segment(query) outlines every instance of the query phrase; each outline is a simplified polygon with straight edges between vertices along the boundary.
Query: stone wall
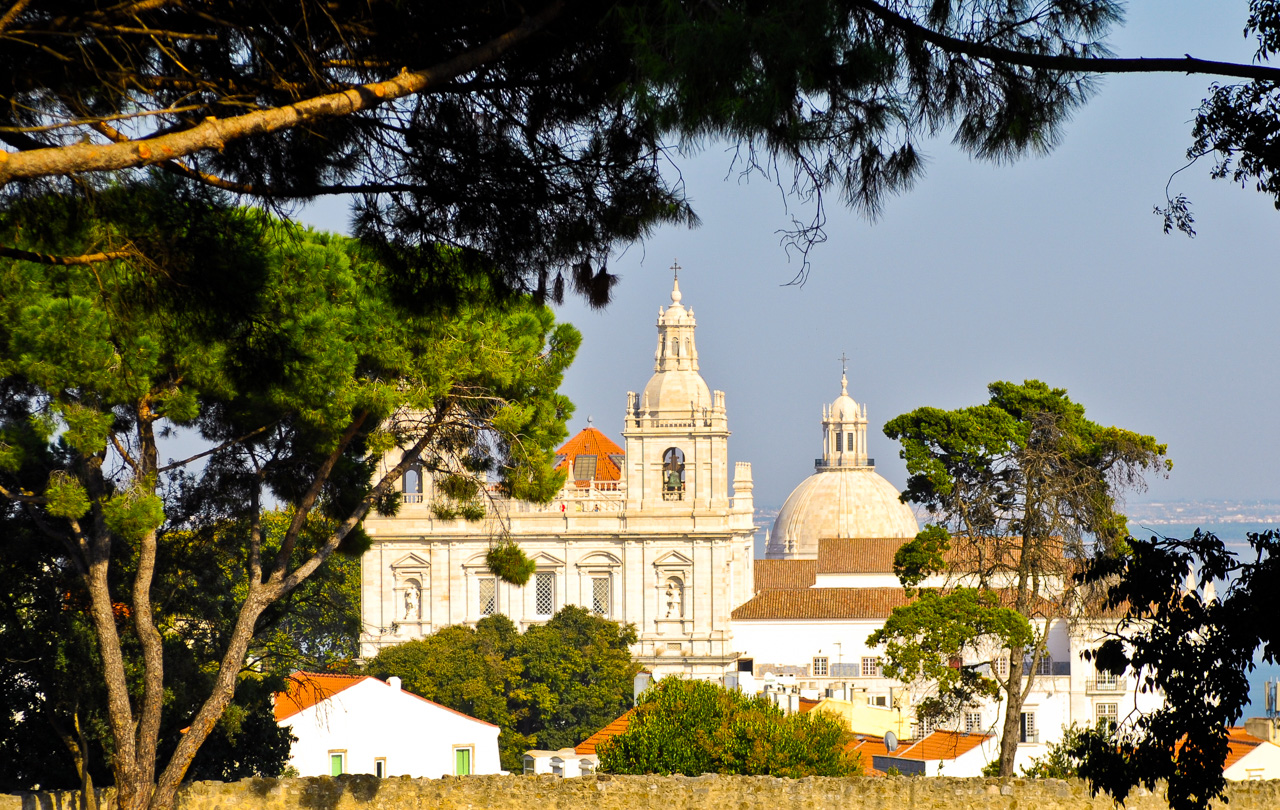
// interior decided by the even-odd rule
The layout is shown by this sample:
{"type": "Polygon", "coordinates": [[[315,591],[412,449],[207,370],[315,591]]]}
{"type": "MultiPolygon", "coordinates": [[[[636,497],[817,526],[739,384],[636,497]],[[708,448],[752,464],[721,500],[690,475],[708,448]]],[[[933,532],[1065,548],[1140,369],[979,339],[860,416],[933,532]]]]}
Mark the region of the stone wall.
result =
{"type": "MultiPolygon", "coordinates": [[[[701,777],[599,776],[570,779],[547,776],[488,776],[448,777],[437,780],[356,776],[285,779],[253,779],[235,783],[197,782],[181,791],[176,810],[829,810],[1112,810],[1116,806],[1105,795],[1093,799],[1081,781],[932,778],[810,778],[793,780],[764,777],[705,776],[701,777]]],[[[1231,783],[1228,792],[1231,810],[1271,810],[1280,806],[1280,782],[1276,781],[1231,783]]],[[[76,792],[0,795],[0,810],[79,810],[76,792]]],[[[1158,796],[1143,791],[1129,800],[1127,810],[1166,810],[1167,804],[1158,796]]],[[[101,810],[113,810],[112,793],[104,790],[101,810]]]]}

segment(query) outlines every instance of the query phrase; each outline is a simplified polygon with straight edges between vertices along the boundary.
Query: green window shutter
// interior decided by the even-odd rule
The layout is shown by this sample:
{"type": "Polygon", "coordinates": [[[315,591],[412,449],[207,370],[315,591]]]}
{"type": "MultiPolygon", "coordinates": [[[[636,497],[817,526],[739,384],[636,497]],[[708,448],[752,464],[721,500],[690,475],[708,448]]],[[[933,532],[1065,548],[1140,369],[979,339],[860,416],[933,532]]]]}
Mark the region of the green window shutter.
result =
{"type": "Polygon", "coordinates": [[[344,774],[344,768],[343,755],[340,753],[330,754],[331,762],[331,776],[336,776],[344,774]]]}
{"type": "Polygon", "coordinates": [[[471,753],[470,749],[459,748],[455,750],[455,775],[471,775],[471,753]]]}

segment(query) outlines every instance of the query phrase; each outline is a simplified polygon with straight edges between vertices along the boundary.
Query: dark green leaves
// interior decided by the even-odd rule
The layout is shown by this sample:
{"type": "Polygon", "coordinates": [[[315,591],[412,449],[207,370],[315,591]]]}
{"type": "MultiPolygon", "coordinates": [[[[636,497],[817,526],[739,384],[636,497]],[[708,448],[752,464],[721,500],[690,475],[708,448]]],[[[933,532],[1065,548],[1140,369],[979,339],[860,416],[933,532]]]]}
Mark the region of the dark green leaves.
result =
{"type": "Polygon", "coordinates": [[[624,774],[681,774],[692,776],[710,773],[792,777],[856,775],[862,771],[856,757],[842,750],[847,733],[839,719],[823,713],[812,712],[787,715],[763,697],[752,698],[710,682],[667,677],[643,694],[624,733],[606,741],[598,749],[601,771],[624,774]]]}

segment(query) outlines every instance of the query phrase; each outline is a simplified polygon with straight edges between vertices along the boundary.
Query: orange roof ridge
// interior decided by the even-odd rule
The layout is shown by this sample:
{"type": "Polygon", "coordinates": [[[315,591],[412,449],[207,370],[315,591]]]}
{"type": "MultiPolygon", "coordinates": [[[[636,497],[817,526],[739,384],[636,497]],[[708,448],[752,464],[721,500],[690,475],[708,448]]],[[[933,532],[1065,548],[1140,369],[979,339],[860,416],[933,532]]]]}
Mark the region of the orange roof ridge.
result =
{"type": "Polygon", "coordinates": [[[623,449],[605,434],[596,428],[589,426],[573,437],[556,451],[555,470],[565,470],[571,477],[574,471],[574,461],[580,455],[596,456],[596,464],[592,480],[607,481],[621,481],[621,469],[616,457],[625,455],[623,449]]]}

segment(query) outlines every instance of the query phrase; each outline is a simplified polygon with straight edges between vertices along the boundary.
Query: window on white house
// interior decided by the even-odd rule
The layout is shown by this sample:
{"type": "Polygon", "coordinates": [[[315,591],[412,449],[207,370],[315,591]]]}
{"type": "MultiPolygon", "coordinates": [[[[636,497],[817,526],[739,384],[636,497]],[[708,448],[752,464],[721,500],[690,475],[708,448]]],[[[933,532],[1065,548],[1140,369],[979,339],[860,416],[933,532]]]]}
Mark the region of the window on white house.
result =
{"type": "Polygon", "coordinates": [[[379,778],[385,778],[387,774],[386,769],[386,758],[375,758],[374,765],[375,763],[375,776],[379,778]]]}
{"type": "Polygon", "coordinates": [[[535,578],[534,609],[535,615],[542,616],[549,616],[554,613],[555,595],[555,575],[551,573],[536,573],[535,578]]]}
{"type": "Polygon", "coordinates": [[[880,695],[868,695],[867,702],[869,706],[888,707],[888,696],[882,694],[880,695]]]}
{"type": "Polygon", "coordinates": [[[478,580],[478,598],[479,612],[481,616],[490,616],[495,615],[497,611],[496,602],[496,579],[492,577],[483,577],[478,580]]]}
{"type": "Polygon", "coordinates": [[[1107,734],[1113,733],[1118,722],[1118,703],[1109,702],[1107,703],[1099,703],[1095,705],[1096,728],[1100,731],[1107,734]]]}
{"type": "Polygon", "coordinates": [[[592,611],[598,615],[605,617],[610,616],[611,598],[611,579],[609,575],[592,577],[591,582],[592,611]]]}
{"type": "Polygon", "coordinates": [[[1100,690],[1113,690],[1117,688],[1118,684],[1118,678],[1116,674],[1102,671],[1097,671],[1096,680],[1096,687],[1100,690]]]}
{"type": "Polygon", "coordinates": [[[982,717],[980,712],[964,712],[964,729],[966,733],[977,733],[982,731],[982,717]]]}
{"type": "Polygon", "coordinates": [[[995,659],[995,673],[997,677],[1006,678],[1009,673],[1009,660],[1007,656],[1002,656],[995,659]]]}
{"type": "Polygon", "coordinates": [[[1049,654],[1046,651],[1040,658],[1037,663],[1036,671],[1036,675],[1041,676],[1049,676],[1052,672],[1052,660],[1049,654]]]}
{"type": "Polygon", "coordinates": [[[827,676],[828,668],[828,657],[822,656],[812,658],[812,675],[816,677],[823,677],[827,676]]]}
{"type": "Polygon", "coordinates": [[[530,774],[535,773],[536,769],[534,757],[526,755],[523,760],[523,774],[530,774]]]}
{"type": "Polygon", "coordinates": [[[330,776],[338,776],[345,773],[345,752],[338,752],[332,751],[329,753],[330,763],[330,776]]]}
{"type": "Polygon", "coordinates": [[[862,657],[861,662],[861,675],[864,677],[875,677],[880,675],[880,658],[876,657],[862,657]]]}
{"type": "Polygon", "coordinates": [[[933,732],[937,724],[937,718],[930,716],[917,716],[917,738],[921,739],[927,736],[933,732]]]}
{"type": "Polygon", "coordinates": [[[1025,743],[1038,743],[1038,736],[1035,721],[1035,712],[1022,712],[1020,718],[1020,742],[1025,743]]]}

